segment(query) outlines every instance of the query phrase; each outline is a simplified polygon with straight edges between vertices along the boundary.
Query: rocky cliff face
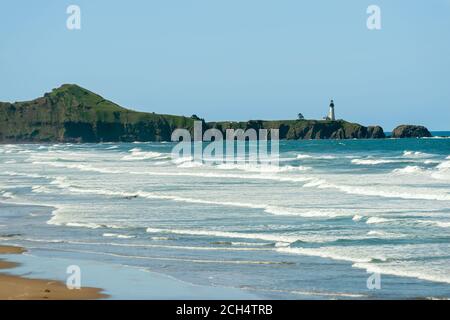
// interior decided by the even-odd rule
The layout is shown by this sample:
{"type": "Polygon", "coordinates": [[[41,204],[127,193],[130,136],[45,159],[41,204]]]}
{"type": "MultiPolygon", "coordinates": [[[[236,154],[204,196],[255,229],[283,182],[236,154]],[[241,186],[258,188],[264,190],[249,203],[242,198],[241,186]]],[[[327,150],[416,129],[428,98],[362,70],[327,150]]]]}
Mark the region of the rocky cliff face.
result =
{"type": "Polygon", "coordinates": [[[432,136],[428,129],[427,128],[423,126],[411,125],[400,125],[393,130],[392,134],[392,138],[415,138],[430,137],[432,136]]]}
{"type": "Polygon", "coordinates": [[[378,126],[365,127],[358,124],[350,123],[342,120],[338,121],[304,120],[286,120],[284,121],[259,121],[237,122],[216,122],[208,123],[208,127],[220,129],[225,136],[226,129],[253,129],[257,130],[262,129],[278,129],[279,133],[280,139],[296,140],[303,139],[369,139],[386,138],[382,128],[378,126]]]}
{"type": "MultiPolygon", "coordinates": [[[[195,117],[187,117],[137,112],[124,108],[94,93],[75,85],[64,85],[39,98],[28,102],[0,103],[0,142],[6,143],[27,142],[121,142],[144,141],[170,141],[173,130],[183,128],[193,131],[195,117]]],[[[225,134],[226,129],[279,129],[281,139],[356,139],[385,138],[382,127],[367,127],[344,121],[298,120],[282,121],[215,122],[204,123],[203,129],[218,128],[225,134]]]]}

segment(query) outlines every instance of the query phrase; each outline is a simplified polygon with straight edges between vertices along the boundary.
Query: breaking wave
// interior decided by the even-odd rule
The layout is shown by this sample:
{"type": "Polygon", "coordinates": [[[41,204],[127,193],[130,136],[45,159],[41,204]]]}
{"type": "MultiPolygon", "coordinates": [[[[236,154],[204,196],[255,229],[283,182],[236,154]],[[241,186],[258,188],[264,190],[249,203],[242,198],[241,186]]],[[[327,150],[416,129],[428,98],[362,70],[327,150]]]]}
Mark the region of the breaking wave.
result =
{"type": "Polygon", "coordinates": [[[122,173],[120,172],[122,171],[113,169],[96,167],[86,164],[75,164],[65,163],[51,162],[37,161],[33,161],[32,164],[37,165],[46,165],[54,167],[63,168],[74,169],[82,171],[90,172],[107,173],[122,173]]]}
{"type": "Polygon", "coordinates": [[[302,171],[307,171],[312,169],[311,167],[299,166],[294,166],[286,165],[282,166],[274,165],[263,165],[241,164],[230,164],[226,163],[224,164],[220,164],[215,167],[223,170],[241,170],[249,172],[273,173],[285,172],[302,171]]]}
{"type": "Polygon", "coordinates": [[[405,157],[412,158],[422,158],[434,156],[432,154],[424,153],[425,152],[413,151],[407,151],[407,150],[403,152],[403,156],[405,157]]]}
{"type": "Polygon", "coordinates": [[[378,159],[353,159],[350,161],[354,164],[363,165],[373,165],[384,164],[400,162],[398,160],[394,160],[378,159]]]}
{"type": "Polygon", "coordinates": [[[404,168],[395,169],[394,168],[393,173],[402,174],[409,174],[424,173],[426,169],[422,168],[418,166],[407,166],[404,168]]]}
{"type": "Polygon", "coordinates": [[[369,224],[376,224],[387,223],[392,221],[394,220],[390,219],[379,217],[371,217],[367,219],[366,223],[369,224]]]}
{"type": "Polygon", "coordinates": [[[203,236],[211,236],[221,238],[246,239],[261,240],[275,242],[288,243],[292,243],[298,241],[302,241],[302,238],[299,236],[287,236],[270,234],[256,233],[249,233],[231,232],[223,231],[201,230],[179,229],[169,229],[151,228],[147,228],[147,233],[164,233],[184,235],[203,236]]]}
{"type": "Polygon", "coordinates": [[[110,237],[122,239],[127,239],[136,238],[136,236],[122,234],[110,233],[103,233],[103,237],[110,237]]]}
{"type": "Polygon", "coordinates": [[[301,154],[297,154],[296,159],[300,159],[298,160],[305,159],[312,159],[325,160],[329,160],[336,159],[336,156],[328,155],[319,155],[301,154]]]}
{"type": "Polygon", "coordinates": [[[410,269],[406,264],[402,265],[397,264],[393,265],[385,264],[388,260],[385,256],[381,255],[372,256],[364,256],[360,250],[353,250],[350,247],[346,252],[339,248],[324,247],[316,248],[299,248],[283,247],[281,248],[276,248],[276,251],[287,254],[304,255],[313,256],[351,262],[354,268],[364,269],[371,273],[377,273],[394,275],[398,276],[415,278],[420,279],[437,282],[450,283],[450,277],[437,271],[432,272],[428,269],[424,268],[421,271],[416,268],[410,269]]]}
{"type": "Polygon", "coordinates": [[[146,152],[143,151],[139,148],[134,148],[130,150],[131,154],[122,157],[122,160],[129,161],[143,160],[154,159],[159,159],[164,158],[170,156],[167,154],[163,154],[158,152],[144,151],[146,152]]]}

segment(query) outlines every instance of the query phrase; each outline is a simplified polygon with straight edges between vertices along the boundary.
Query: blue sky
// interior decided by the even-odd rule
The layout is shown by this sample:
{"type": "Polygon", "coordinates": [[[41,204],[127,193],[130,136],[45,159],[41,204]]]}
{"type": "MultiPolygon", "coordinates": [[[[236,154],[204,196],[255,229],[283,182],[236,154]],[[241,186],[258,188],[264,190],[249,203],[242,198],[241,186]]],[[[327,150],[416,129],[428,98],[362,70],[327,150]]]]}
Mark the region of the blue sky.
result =
{"type": "Polygon", "coordinates": [[[380,123],[386,131],[401,123],[423,124],[434,130],[450,129],[450,0],[417,1],[397,0],[317,0],[313,1],[285,0],[167,0],[163,1],[51,0],[32,1],[18,0],[3,0],[0,5],[0,101],[17,101],[35,98],[64,83],[76,83],[124,106],[138,110],[187,115],[196,114],[209,120],[290,119],[300,111],[308,118],[320,118],[326,114],[330,97],[335,99],[337,117],[367,125],[380,123]],[[66,28],[66,7],[75,3],[81,7],[82,30],[70,31],[66,28]],[[371,31],[366,28],[367,7],[373,3],[381,7],[383,30],[371,31]]]}

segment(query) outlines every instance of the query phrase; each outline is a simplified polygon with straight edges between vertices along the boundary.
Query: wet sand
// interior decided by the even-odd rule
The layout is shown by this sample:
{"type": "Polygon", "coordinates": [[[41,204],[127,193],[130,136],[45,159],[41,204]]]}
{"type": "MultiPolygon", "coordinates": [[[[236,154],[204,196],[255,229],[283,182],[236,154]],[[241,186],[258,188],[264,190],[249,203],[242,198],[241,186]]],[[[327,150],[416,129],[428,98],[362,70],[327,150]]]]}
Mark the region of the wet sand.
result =
{"type": "MultiPolygon", "coordinates": [[[[63,282],[50,280],[32,279],[0,273],[0,300],[86,300],[107,298],[108,296],[101,293],[102,289],[92,288],[82,288],[79,290],[69,290],[63,282]]],[[[26,251],[24,248],[7,246],[0,246],[0,255],[11,254],[21,254],[26,251]]],[[[17,264],[2,260],[0,260],[0,269],[4,270],[13,268],[17,266],[17,264]]]]}

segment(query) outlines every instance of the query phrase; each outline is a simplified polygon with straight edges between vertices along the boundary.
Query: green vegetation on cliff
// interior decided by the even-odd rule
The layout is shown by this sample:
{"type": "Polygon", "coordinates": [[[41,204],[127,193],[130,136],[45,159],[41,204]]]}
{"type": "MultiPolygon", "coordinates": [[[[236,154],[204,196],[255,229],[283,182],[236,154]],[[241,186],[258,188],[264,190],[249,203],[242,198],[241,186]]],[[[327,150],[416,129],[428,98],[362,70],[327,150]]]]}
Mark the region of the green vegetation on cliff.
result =
{"type": "Polygon", "coordinates": [[[76,85],[70,85],[66,84],[35,100],[27,102],[7,103],[0,103],[0,141],[7,142],[47,142],[56,141],[60,142],[141,141],[170,141],[172,131],[177,128],[185,128],[192,130],[194,120],[186,117],[137,112],[123,108],[113,102],[106,100],[100,96],[76,85]]]}
{"type": "MultiPolygon", "coordinates": [[[[90,91],[76,85],[66,84],[39,98],[31,101],[11,103],[0,103],[0,142],[97,142],[170,141],[173,130],[180,128],[185,128],[192,132],[196,116],[188,117],[139,112],[133,111],[122,107],[90,91]]],[[[382,127],[366,127],[345,121],[307,120],[299,120],[273,121],[219,122],[204,123],[204,129],[216,128],[225,133],[226,129],[280,129],[280,139],[346,139],[385,138],[382,127]]]]}

